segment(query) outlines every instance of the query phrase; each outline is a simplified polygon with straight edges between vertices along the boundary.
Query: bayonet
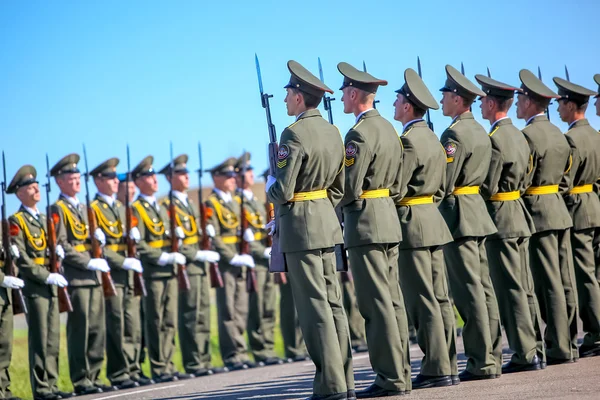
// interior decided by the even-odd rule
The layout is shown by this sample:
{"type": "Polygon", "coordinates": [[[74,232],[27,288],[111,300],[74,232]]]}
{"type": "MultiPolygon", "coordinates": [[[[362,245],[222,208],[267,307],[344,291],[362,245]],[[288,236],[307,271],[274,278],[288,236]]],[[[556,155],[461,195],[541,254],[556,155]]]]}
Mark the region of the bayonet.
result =
{"type": "MultiPolygon", "coordinates": [[[[329,96],[325,93],[324,97],[323,98],[324,107],[328,114],[328,119],[331,125],[332,123],[333,125],[333,118],[331,106],[331,101],[333,101],[336,99],[329,96]]],[[[318,64],[320,80],[324,83],[325,83],[320,56],[318,59],[318,64]]]]}
{"type": "MultiPolygon", "coordinates": [[[[542,75],[540,67],[538,65],[538,78],[541,82],[542,80],[542,75]]],[[[545,112],[548,119],[550,121],[549,107],[547,107],[545,112]]]]}
{"type": "Polygon", "coordinates": [[[487,68],[487,75],[490,79],[491,77],[491,73],[489,67],[485,67],[487,68]]]}
{"type": "MultiPolygon", "coordinates": [[[[430,111],[428,107],[426,110],[426,114],[427,124],[431,131],[432,130],[433,132],[434,128],[432,121],[431,123],[430,111]]],[[[422,79],[422,71],[421,66],[420,57],[417,58],[418,73],[420,78],[422,79]]]]}
{"type": "MultiPolygon", "coordinates": [[[[367,73],[368,72],[367,69],[365,61],[363,59],[363,72],[367,73]]],[[[375,100],[374,99],[373,106],[376,110],[376,104],[379,103],[379,100],[375,100]]]]}
{"type": "Polygon", "coordinates": [[[566,65],[564,67],[565,70],[565,74],[566,80],[570,82],[570,77],[568,69],[566,65]]]}
{"type": "MultiPolygon", "coordinates": [[[[465,71],[463,62],[461,60],[461,74],[466,77],[465,75],[465,71]]],[[[472,107],[470,107],[470,111],[472,112],[472,107]]]]}

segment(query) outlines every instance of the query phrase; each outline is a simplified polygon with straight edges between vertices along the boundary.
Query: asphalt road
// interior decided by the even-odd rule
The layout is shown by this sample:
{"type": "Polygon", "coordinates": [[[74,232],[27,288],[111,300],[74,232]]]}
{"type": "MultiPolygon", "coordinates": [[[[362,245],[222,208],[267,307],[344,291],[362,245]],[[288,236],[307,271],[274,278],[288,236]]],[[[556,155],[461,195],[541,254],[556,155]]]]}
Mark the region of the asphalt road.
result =
{"type": "MultiPolygon", "coordinates": [[[[182,381],[90,396],[76,397],[81,400],[138,399],[178,399],[182,400],[203,399],[217,400],[252,399],[270,399],[277,400],[306,398],[312,394],[313,363],[304,362],[239,371],[182,381]]],[[[578,363],[559,366],[552,366],[541,371],[504,375],[498,379],[484,381],[463,383],[452,387],[412,391],[408,398],[417,399],[514,399],[518,398],[525,399],[600,399],[600,357],[581,359],[578,363]]],[[[370,385],[374,378],[367,353],[354,354],[354,368],[357,390],[370,385]]],[[[417,345],[411,347],[413,377],[417,375],[422,355],[417,345]]],[[[459,371],[465,367],[466,360],[461,353],[459,360],[459,371]]],[[[510,353],[505,349],[505,361],[510,357],[510,353]]],[[[459,337],[459,348],[462,352],[462,342],[459,337]]],[[[387,397],[393,399],[399,397],[387,397]]]]}

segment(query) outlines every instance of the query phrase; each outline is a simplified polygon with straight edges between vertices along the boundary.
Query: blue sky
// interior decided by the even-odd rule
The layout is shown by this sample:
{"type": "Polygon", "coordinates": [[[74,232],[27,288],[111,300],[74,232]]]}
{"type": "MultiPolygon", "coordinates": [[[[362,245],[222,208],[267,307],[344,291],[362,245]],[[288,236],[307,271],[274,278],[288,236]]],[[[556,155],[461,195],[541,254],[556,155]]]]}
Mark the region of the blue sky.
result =
{"type": "MultiPolygon", "coordinates": [[[[596,0],[579,0],[575,6],[563,1],[545,0],[488,2],[476,1],[310,1],[295,2],[269,1],[100,1],[4,1],[0,2],[0,148],[7,153],[8,180],[22,164],[31,163],[43,174],[46,151],[52,164],[69,152],[81,152],[82,142],[87,145],[90,168],[115,155],[123,160],[119,170],[124,171],[126,143],[130,144],[133,166],[147,154],[155,155],[157,169],[169,162],[169,141],[173,141],[175,154],[189,151],[191,168],[197,168],[197,141],[202,141],[205,168],[247,150],[253,153],[253,161],[258,170],[266,167],[267,132],[264,112],[261,107],[254,64],[254,53],[260,57],[265,90],[274,95],[271,105],[274,122],[279,133],[294,120],[285,113],[283,87],[290,77],[285,63],[293,58],[317,74],[317,56],[322,59],[326,84],[335,89],[334,120],[343,134],[352,126],[355,117],[343,114],[340,87],[342,79],[335,66],[342,60],[360,67],[364,59],[371,73],[390,82],[378,92],[379,109],[385,117],[392,120],[395,91],[403,84],[403,70],[416,66],[417,54],[422,58],[424,80],[436,98],[445,79],[444,64],[459,66],[462,60],[469,78],[489,67],[495,79],[518,85],[518,70],[528,68],[535,72],[540,65],[545,82],[553,89],[552,76],[562,76],[567,63],[572,81],[596,90],[592,76],[600,71],[600,45],[596,29],[600,6],[596,0]]],[[[438,111],[431,114],[438,136],[451,121],[438,111]]],[[[592,125],[600,130],[600,118],[593,115],[593,108],[587,112],[592,125]]],[[[559,121],[554,104],[550,117],[564,131],[567,125],[559,121]]],[[[9,212],[18,206],[15,197],[10,195],[9,212]]],[[[487,128],[477,105],[474,116],[487,128]]],[[[161,180],[161,193],[167,190],[166,181],[161,180]]]]}

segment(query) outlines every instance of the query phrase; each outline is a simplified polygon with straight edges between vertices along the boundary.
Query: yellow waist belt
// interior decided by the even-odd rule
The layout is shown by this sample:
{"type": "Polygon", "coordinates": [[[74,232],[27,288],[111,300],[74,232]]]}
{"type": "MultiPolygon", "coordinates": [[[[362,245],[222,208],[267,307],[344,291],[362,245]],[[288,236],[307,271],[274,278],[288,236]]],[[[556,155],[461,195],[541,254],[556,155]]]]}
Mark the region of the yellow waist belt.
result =
{"type": "Polygon", "coordinates": [[[588,193],[593,191],[593,185],[591,184],[585,184],[587,185],[576,186],[572,188],[569,192],[569,194],[577,194],[588,193]]]}
{"type": "Polygon", "coordinates": [[[236,244],[240,242],[240,237],[236,235],[236,236],[221,236],[223,243],[228,244],[236,244]]]}
{"type": "Polygon", "coordinates": [[[327,191],[324,189],[320,190],[319,190],[307,192],[302,192],[294,193],[293,198],[289,201],[292,202],[298,202],[311,200],[322,199],[327,198],[327,191]]]}
{"type": "Polygon", "coordinates": [[[171,245],[171,240],[167,240],[161,240],[151,241],[147,242],[150,247],[155,248],[163,248],[171,245]]]}
{"type": "Polygon", "coordinates": [[[255,232],[254,237],[255,240],[258,241],[259,241],[267,237],[267,235],[265,233],[261,232],[255,232]]]}
{"type": "Polygon", "coordinates": [[[105,249],[109,249],[116,252],[123,251],[127,251],[127,245],[125,244],[107,244],[106,246],[105,244],[105,249]]]}
{"type": "Polygon", "coordinates": [[[32,260],[34,264],[44,266],[46,264],[46,260],[48,260],[44,257],[39,257],[37,258],[33,258],[32,260]]]}
{"type": "Polygon", "coordinates": [[[399,203],[400,206],[410,206],[426,204],[433,204],[433,196],[429,195],[427,196],[426,196],[404,197],[399,203]]]}
{"type": "Polygon", "coordinates": [[[527,189],[525,193],[527,195],[536,195],[555,194],[559,192],[559,185],[546,185],[544,186],[532,186],[527,189]]]}
{"type": "Polygon", "coordinates": [[[89,244],[80,244],[73,246],[73,248],[76,252],[80,252],[90,251],[91,249],[91,245],[89,244]]]}
{"type": "Polygon", "coordinates": [[[516,200],[520,198],[520,192],[518,191],[512,191],[510,192],[496,193],[490,197],[490,201],[509,201],[516,200]]]}
{"type": "Polygon", "coordinates": [[[199,242],[199,240],[198,236],[190,236],[192,237],[188,237],[184,239],[183,240],[183,244],[187,245],[191,245],[195,244],[199,242]]]}
{"type": "Polygon", "coordinates": [[[359,198],[362,199],[384,198],[391,196],[390,195],[390,190],[386,188],[387,189],[383,189],[367,190],[363,191],[359,198]]]}
{"type": "Polygon", "coordinates": [[[480,187],[478,186],[467,186],[463,187],[455,187],[454,191],[451,193],[454,195],[472,195],[479,194],[479,191],[480,187]]]}

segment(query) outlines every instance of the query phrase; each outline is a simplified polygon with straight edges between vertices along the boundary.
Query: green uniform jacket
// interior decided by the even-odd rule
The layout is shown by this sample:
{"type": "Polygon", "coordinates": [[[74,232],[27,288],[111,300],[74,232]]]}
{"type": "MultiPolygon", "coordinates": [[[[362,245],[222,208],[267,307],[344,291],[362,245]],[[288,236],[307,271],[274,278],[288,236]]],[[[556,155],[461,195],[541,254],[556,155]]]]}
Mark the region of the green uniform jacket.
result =
{"type": "MultiPolygon", "coordinates": [[[[590,125],[587,119],[582,119],[573,123],[566,136],[571,148],[572,163],[561,183],[561,190],[568,191],[574,187],[595,183],[600,176],[600,135],[590,125]]],[[[579,230],[600,227],[600,198],[593,192],[578,194],[565,194],[564,199],[573,221],[573,230],[579,230]]]]}
{"type": "MultiPolygon", "coordinates": [[[[206,275],[205,263],[201,262],[195,261],[195,257],[198,250],[200,250],[200,236],[198,230],[198,216],[199,214],[190,199],[188,197],[188,205],[185,205],[177,196],[173,196],[173,201],[175,205],[177,226],[182,227],[185,237],[178,251],[185,256],[187,261],[186,268],[189,275],[206,275]]],[[[162,201],[165,209],[169,209],[170,202],[168,197],[162,201]]]]}
{"type": "Polygon", "coordinates": [[[162,266],[158,265],[158,260],[163,252],[171,253],[171,244],[169,232],[169,220],[167,211],[164,207],[159,205],[158,209],[140,196],[132,205],[133,215],[137,218],[141,239],[137,245],[137,249],[140,260],[143,265],[143,278],[150,279],[171,278],[176,276],[177,272],[177,265],[171,265],[162,266]]]}
{"type": "Polygon", "coordinates": [[[89,286],[97,286],[101,284],[101,273],[98,271],[91,271],[86,268],[91,258],[90,253],[88,222],[86,209],[84,204],[79,203],[78,207],[73,206],[66,198],[61,195],[56,203],[51,206],[51,212],[59,216],[58,222],[56,226],[57,243],[63,247],[65,254],[65,258],[62,263],[65,277],[68,282],[70,287],[89,286]]]}
{"type": "Polygon", "coordinates": [[[520,130],[513,125],[510,117],[498,121],[489,135],[492,146],[492,155],[486,179],[481,187],[481,194],[486,201],[487,209],[497,229],[497,233],[490,235],[490,239],[522,237],[528,237],[535,232],[533,221],[526,208],[522,199],[507,201],[491,201],[490,197],[495,194],[517,191],[522,195],[525,191],[525,184],[532,167],[530,163],[530,150],[526,139],[520,130]]]}
{"type": "Polygon", "coordinates": [[[280,249],[285,253],[334,247],[343,241],[339,222],[334,209],[342,198],[344,190],[344,149],[339,130],[322,118],[319,110],[311,109],[300,115],[297,121],[283,131],[280,142],[277,164],[276,181],[270,188],[267,194],[269,201],[278,206],[278,230],[280,234],[280,249]],[[290,202],[295,193],[323,190],[327,191],[327,198],[296,202],[290,202]]]}
{"type": "MultiPolygon", "coordinates": [[[[267,247],[267,233],[264,227],[266,216],[266,210],[265,205],[260,202],[254,195],[252,200],[245,199],[244,204],[248,221],[248,228],[250,228],[254,234],[254,241],[249,244],[250,251],[256,265],[268,268],[268,260],[264,258],[264,253],[267,247]]],[[[237,192],[236,200],[241,204],[241,192],[237,192]]]]}
{"type": "MultiPolygon", "coordinates": [[[[538,186],[559,185],[569,163],[571,150],[567,140],[558,127],[550,123],[546,115],[538,115],[533,118],[522,131],[529,143],[533,164],[533,171],[529,176],[528,186],[538,186]]],[[[533,220],[537,233],[549,230],[563,230],[572,227],[572,221],[561,194],[531,195],[527,195],[522,198],[533,220]]]]}
{"type": "Polygon", "coordinates": [[[106,239],[106,244],[103,250],[103,254],[111,270],[111,276],[116,287],[128,287],[133,288],[133,271],[128,271],[122,268],[123,263],[126,257],[127,247],[125,238],[123,234],[125,223],[125,206],[116,199],[111,207],[102,196],[97,195],[90,205],[95,213],[98,227],[104,232],[106,239]]]}
{"type": "Polygon", "coordinates": [[[344,214],[344,227],[345,243],[348,248],[375,243],[397,243],[401,241],[402,235],[394,201],[399,195],[399,173],[402,163],[402,147],[398,136],[392,124],[382,117],[377,110],[372,109],[364,113],[346,135],[345,140],[345,165],[346,174],[344,195],[341,204],[344,214]],[[390,197],[360,199],[361,195],[365,190],[389,189],[390,197]]]}
{"type": "Polygon", "coordinates": [[[411,206],[399,206],[398,213],[402,230],[402,241],[400,245],[402,249],[429,247],[445,244],[452,241],[452,236],[438,208],[439,203],[443,200],[446,171],[446,158],[444,150],[440,145],[437,137],[428,127],[424,120],[420,120],[407,126],[400,138],[404,149],[401,172],[400,197],[434,196],[434,203],[411,206]]]}
{"type": "Polygon", "coordinates": [[[466,236],[481,237],[490,235],[498,231],[489,215],[483,198],[479,195],[452,195],[453,191],[458,187],[479,186],[483,184],[490,164],[492,149],[490,140],[484,128],[475,121],[472,112],[466,112],[457,117],[453,123],[443,132],[440,140],[445,149],[447,162],[445,191],[446,195],[439,208],[455,240],[466,236]]]}
{"type": "Polygon", "coordinates": [[[11,240],[18,248],[20,257],[14,261],[19,270],[19,276],[24,280],[25,285],[22,291],[25,296],[32,297],[45,296],[49,295],[56,296],[57,292],[56,286],[46,284],[46,280],[50,273],[48,265],[49,260],[46,256],[47,241],[46,228],[46,216],[40,213],[39,220],[33,216],[22,206],[21,206],[18,212],[13,215],[9,218],[10,225],[19,227],[18,233],[11,236],[11,240]]]}
{"type": "MultiPolygon", "coordinates": [[[[0,306],[3,306],[7,304],[11,304],[11,300],[10,299],[12,294],[10,290],[3,287],[0,287],[0,306]]],[[[4,268],[4,263],[0,262],[0,274],[0,281],[4,280],[5,275],[2,269],[4,268]]]]}
{"type": "Polygon", "coordinates": [[[213,245],[215,249],[220,255],[222,264],[228,264],[235,255],[240,254],[239,249],[239,226],[240,206],[233,195],[230,202],[224,202],[216,192],[212,192],[206,202],[207,207],[212,208],[212,215],[209,219],[209,223],[215,228],[215,236],[213,239],[213,245]]]}

